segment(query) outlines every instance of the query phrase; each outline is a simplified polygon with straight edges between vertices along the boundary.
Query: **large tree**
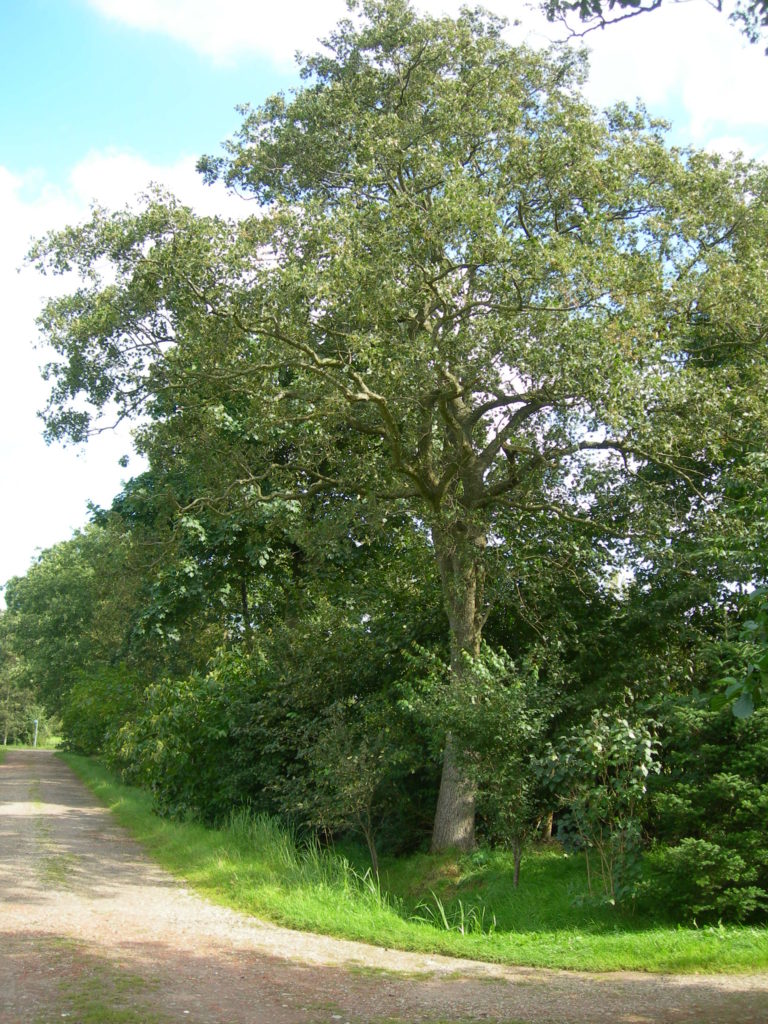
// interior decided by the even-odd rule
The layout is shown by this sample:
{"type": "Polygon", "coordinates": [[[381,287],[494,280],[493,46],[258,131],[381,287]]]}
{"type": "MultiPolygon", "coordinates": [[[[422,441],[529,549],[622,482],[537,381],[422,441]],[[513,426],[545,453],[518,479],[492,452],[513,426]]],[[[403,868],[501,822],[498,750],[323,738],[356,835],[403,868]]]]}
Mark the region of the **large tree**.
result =
{"type": "MultiPolygon", "coordinates": [[[[363,0],[303,66],[304,88],[245,111],[242,127],[221,158],[200,161],[207,178],[219,178],[252,201],[255,213],[236,223],[198,217],[166,196],[150,196],[140,212],[96,213],[88,224],[46,237],[33,252],[42,267],[81,271],[82,289],[48,305],[41,318],[42,332],[61,357],[48,369],[54,383],[47,419],[50,437],[85,438],[94,408],[145,416],[138,441],[154,460],[171,461],[186,447],[212,448],[220,491],[243,502],[312,501],[371,531],[402,513],[435,557],[451,638],[451,669],[461,691],[481,644],[501,537],[516,538],[519,546],[502,560],[507,570],[551,521],[580,523],[613,559],[641,520],[662,529],[667,506],[682,529],[704,474],[711,477],[724,443],[737,443],[746,420],[756,415],[768,324],[765,271],[766,169],[666,148],[662,127],[626,105],[596,113],[578,93],[585,70],[580,56],[510,47],[502,38],[500,20],[467,10],[456,20],[418,17],[403,0],[363,0]],[[728,358],[708,359],[722,345],[728,358]]],[[[433,847],[473,843],[474,792],[448,733],[433,847]]]]}

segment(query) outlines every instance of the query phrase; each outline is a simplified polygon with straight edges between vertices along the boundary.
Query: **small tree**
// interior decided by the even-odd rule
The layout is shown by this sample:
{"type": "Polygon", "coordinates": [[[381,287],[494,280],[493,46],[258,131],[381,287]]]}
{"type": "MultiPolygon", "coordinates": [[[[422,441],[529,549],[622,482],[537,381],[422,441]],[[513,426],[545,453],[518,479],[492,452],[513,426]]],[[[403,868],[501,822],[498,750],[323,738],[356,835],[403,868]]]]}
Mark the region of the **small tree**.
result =
{"type": "Polygon", "coordinates": [[[584,847],[589,891],[593,895],[594,874],[590,860],[590,850],[597,854],[602,892],[608,902],[615,903],[632,894],[637,877],[642,845],[641,820],[647,800],[647,780],[650,772],[658,772],[657,745],[649,728],[642,724],[633,724],[626,718],[601,711],[594,713],[587,724],[575,726],[555,744],[549,744],[545,755],[538,763],[539,774],[568,815],[568,819],[584,847]]]}
{"type": "Polygon", "coordinates": [[[396,769],[402,769],[408,759],[408,753],[395,738],[391,712],[378,702],[370,700],[364,703],[355,698],[333,704],[316,734],[307,756],[311,771],[311,789],[303,801],[303,807],[310,824],[330,831],[347,828],[355,829],[363,836],[369,852],[373,874],[378,882],[379,863],[376,839],[377,824],[376,803],[384,781],[396,769]]]}

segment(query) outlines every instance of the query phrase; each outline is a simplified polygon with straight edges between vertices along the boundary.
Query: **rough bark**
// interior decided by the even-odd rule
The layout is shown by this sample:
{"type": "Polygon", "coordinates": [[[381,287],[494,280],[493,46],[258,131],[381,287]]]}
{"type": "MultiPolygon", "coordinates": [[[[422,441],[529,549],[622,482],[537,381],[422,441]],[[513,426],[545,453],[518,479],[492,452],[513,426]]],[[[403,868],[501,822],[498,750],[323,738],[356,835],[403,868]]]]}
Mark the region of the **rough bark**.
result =
{"type": "Polygon", "coordinates": [[[453,737],[449,733],[445,742],[441,780],[432,838],[431,850],[435,852],[450,848],[456,848],[463,851],[471,850],[475,844],[474,831],[475,809],[475,787],[458,761],[453,737]]]}
{"type": "MultiPolygon", "coordinates": [[[[483,567],[482,560],[487,534],[482,528],[469,528],[464,524],[451,530],[432,532],[441,580],[444,604],[450,627],[451,677],[461,683],[467,670],[466,654],[473,658],[479,655],[485,614],[483,608],[483,567]]],[[[475,785],[462,764],[462,751],[457,749],[455,739],[449,732],[445,741],[442,772],[431,845],[433,853],[450,847],[465,851],[474,848],[475,785]]]]}

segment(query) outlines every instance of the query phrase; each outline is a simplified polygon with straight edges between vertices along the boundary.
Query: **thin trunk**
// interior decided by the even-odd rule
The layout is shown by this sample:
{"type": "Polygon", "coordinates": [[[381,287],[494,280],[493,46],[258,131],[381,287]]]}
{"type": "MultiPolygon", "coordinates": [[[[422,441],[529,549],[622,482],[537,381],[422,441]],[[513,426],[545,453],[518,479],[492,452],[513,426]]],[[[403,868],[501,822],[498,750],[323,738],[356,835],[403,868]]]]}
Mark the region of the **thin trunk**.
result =
{"type": "Polygon", "coordinates": [[[543,842],[551,842],[553,837],[553,820],[554,816],[553,812],[549,812],[545,818],[542,833],[543,842]]]}
{"type": "Polygon", "coordinates": [[[364,835],[371,860],[373,874],[377,884],[379,884],[379,864],[374,832],[369,827],[364,830],[364,835]]]}
{"type": "MultiPolygon", "coordinates": [[[[486,532],[464,526],[447,531],[433,530],[435,552],[440,573],[444,605],[450,626],[451,676],[459,686],[466,681],[467,657],[474,658],[479,655],[484,621],[483,602],[483,574],[482,557],[486,542],[486,532]]],[[[452,847],[464,851],[472,849],[475,845],[474,830],[476,787],[462,763],[463,750],[457,749],[455,738],[449,732],[445,741],[442,773],[431,846],[433,853],[452,847]]]]}
{"type": "Polygon", "coordinates": [[[513,844],[513,887],[518,889],[519,883],[521,862],[523,850],[523,842],[516,840],[513,844]]]}
{"type": "Polygon", "coordinates": [[[244,574],[240,576],[240,590],[241,602],[244,630],[244,638],[246,649],[249,653],[252,649],[252,632],[251,613],[248,599],[247,582],[244,574]]]}

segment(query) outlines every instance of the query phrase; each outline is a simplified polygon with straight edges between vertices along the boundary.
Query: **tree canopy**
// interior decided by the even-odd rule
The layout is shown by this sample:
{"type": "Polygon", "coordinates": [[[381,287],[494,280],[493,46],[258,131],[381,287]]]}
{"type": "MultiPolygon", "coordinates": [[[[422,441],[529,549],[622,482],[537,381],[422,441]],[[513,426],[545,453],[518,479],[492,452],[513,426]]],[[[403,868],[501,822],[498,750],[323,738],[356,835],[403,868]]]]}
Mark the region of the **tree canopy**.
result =
{"type": "MultiPolygon", "coordinates": [[[[54,386],[46,417],[49,437],[83,440],[101,409],[141,418],[137,442],[157,466],[206,451],[209,460],[186,514],[199,506],[313,505],[317,524],[330,520],[364,544],[396,517],[429,549],[436,563],[450,636],[452,676],[460,690],[480,644],[496,587],[495,568],[523,563],[536,537],[540,560],[556,562],[564,523],[615,566],[639,536],[681,534],[698,506],[723,502],[721,465],[764,435],[768,171],[762,166],[667,147],[662,128],[639,107],[594,111],[580,95],[585,58],[556,50],[537,52],[505,43],[498,18],[466,9],[457,19],[420,17],[402,0],[363,0],[302,66],[303,88],[244,109],[242,126],[221,157],[201,159],[200,170],[254,201],[254,213],[236,222],[197,216],[168,196],[151,193],[140,211],[95,212],[89,223],[46,236],[31,254],[43,269],[80,272],[82,288],[47,305],[39,323],[59,358],[47,369],[54,386]]],[[[475,791],[448,730],[434,846],[471,846],[475,791]]]]}

